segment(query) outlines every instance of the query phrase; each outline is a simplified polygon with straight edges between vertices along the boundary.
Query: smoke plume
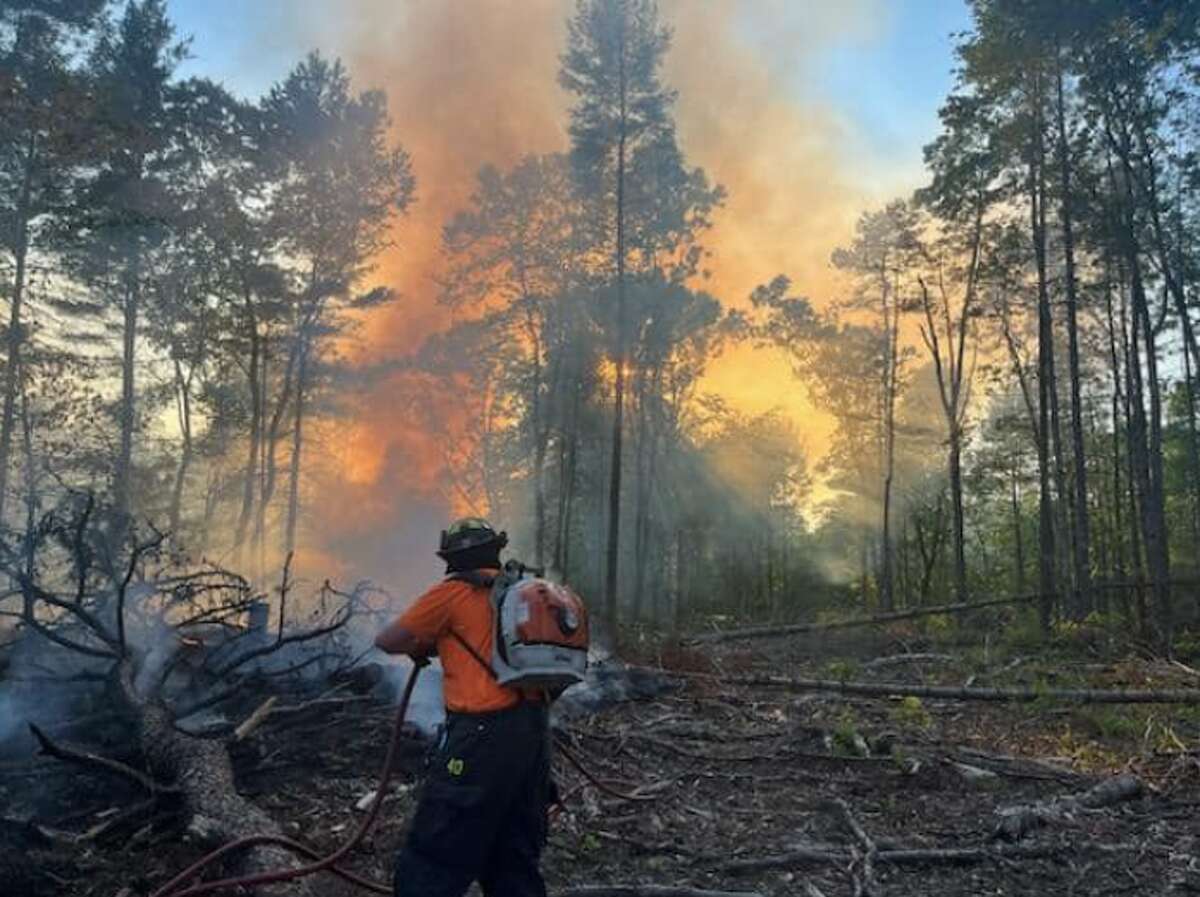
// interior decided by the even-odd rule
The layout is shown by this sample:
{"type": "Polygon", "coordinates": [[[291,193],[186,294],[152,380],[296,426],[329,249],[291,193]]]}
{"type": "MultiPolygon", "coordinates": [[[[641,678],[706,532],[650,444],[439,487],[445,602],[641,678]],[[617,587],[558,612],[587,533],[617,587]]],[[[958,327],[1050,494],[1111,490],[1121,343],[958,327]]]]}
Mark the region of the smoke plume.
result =
{"type": "MultiPolygon", "coordinates": [[[[706,287],[729,306],[743,305],[754,286],[784,272],[820,306],[841,289],[828,259],[833,248],[847,240],[859,211],[875,201],[845,160],[852,133],[812,86],[822,52],[833,43],[870,40],[870,23],[881,20],[883,0],[848,0],[833,7],[773,0],[748,4],[727,0],[671,0],[662,4],[662,14],[675,33],[664,76],[678,92],[677,121],[681,146],[690,164],[701,166],[730,193],[705,242],[713,250],[706,287]]],[[[441,226],[468,201],[480,165],[510,166],[525,154],[566,150],[568,99],[555,80],[572,4],[561,0],[478,0],[474,2],[362,0],[312,13],[303,24],[313,45],[342,56],[359,86],[387,90],[396,139],[411,153],[418,182],[418,204],[396,229],[394,246],[380,261],[374,277],[399,289],[401,301],[365,322],[362,364],[384,363],[408,356],[425,338],[452,323],[450,312],[437,304],[437,277],[442,267],[441,226]]],[[[402,372],[380,380],[337,438],[330,439],[318,508],[309,512],[324,540],[310,567],[355,569],[405,593],[436,569],[431,550],[442,518],[467,504],[439,476],[445,456],[437,438],[414,425],[413,390],[402,372]]],[[[730,351],[713,366],[703,387],[750,414],[781,406],[798,424],[808,451],[821,455],[833,423],[814,409],[780,354],[746,345],[730,351]]],[[[450,396],[445,415],[462,414],[450,396]]]]}

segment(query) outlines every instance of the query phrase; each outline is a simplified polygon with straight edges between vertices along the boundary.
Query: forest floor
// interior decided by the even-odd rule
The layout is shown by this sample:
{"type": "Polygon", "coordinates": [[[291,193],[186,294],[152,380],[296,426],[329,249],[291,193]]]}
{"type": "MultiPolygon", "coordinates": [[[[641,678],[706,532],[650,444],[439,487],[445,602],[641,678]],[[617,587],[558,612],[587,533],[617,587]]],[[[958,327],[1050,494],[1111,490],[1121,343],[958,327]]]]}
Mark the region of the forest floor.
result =
{"type": "MultiPolygon", "coordinates": [[[[864,699],[738,687],[707,678],[693,680],[654,700],[620,703],[566,727],[565,738],[596,775],[648,799],[629,803],[602,794],[561,761],[555,767],[567,806],[555,821],[543,864],[552,894],[580,884],[650,884],[774,895],[1160,895],[1200,891],[1200,708],[1065,705],[1044,700],[1022,705],[903,699],[864,699]],[[1026,833],[1017,842],[995,839],[1000,809],[1082,792],[1123,772],[1139,777],[1141,795],[1107,807],[1077,810],[1026,833]],[[901,863],[887,862],[890,850],[983,848],[987,855],[901,863]]],[[[1179,664],[1077,650],[1025,656],[931,642],[909,632],[799,637],[655,659],[677,669],[950,684],[1200,688],[1200,675],[1179,664]],[[943,655],[911,662],[898,656],[932,652],[943,655]]],[[[356,701],[299,725],[263,729],[237,762],[242,790],[298,837],[324,850],[340,844],[361,818],[355,807],[372,789],[387,737],[390,707],[356,701]]],[[[148,826],[54,852],[63,896],[133,897],[146,894],[199,853],[175,832],[148,826]]],[[[382,821],[348,865],[385,882],[415,798],[421,760],[414,744],[400,782],[385,800],[382,821]]],[[[75,824],[123,805],[109,782],[74,786],[69,802],[75,824]]],[[[331,878],[319,891],[334,897],[359,893],[331,878]]]]}

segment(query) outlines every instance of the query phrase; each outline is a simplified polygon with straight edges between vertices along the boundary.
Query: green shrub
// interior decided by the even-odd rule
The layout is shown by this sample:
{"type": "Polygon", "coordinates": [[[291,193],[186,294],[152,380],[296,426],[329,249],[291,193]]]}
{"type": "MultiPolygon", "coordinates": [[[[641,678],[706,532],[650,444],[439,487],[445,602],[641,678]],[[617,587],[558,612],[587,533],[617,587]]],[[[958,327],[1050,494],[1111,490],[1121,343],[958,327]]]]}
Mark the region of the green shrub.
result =
{"type": "Polygon", "coordinates": [[[891,711],[891,718],[899,725],[910,729],[927,730],[932,726],[933,720],[931,715],[919,697],[912,696],[905,696],[891,711]]]}

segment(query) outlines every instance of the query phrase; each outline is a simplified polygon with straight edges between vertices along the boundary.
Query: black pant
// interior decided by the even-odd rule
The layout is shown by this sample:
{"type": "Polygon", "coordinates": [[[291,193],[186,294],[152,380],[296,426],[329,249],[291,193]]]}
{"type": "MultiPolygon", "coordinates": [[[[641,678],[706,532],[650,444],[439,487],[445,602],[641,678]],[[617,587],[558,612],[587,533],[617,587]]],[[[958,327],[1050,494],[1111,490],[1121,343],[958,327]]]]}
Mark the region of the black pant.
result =
{"type": "Polygon", "coordinates": [[[449,714],[444,735],[433,756],[406,844],[397,858],[394,880],[395,897],[461,897],[473,881],[479,882],[486,897],[545,897],[546,890],[537,864],[546,839],[546,812],[550,796],[548,717],[546,706],[524,702],[509,710],[480,714],[449,714]]]}

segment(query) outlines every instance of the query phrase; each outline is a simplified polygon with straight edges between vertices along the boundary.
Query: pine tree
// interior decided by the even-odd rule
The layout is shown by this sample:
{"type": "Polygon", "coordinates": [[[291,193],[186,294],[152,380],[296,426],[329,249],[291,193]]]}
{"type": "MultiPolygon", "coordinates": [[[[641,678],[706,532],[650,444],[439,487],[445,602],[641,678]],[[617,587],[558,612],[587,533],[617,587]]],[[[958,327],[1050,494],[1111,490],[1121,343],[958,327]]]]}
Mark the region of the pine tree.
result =
{"type": "Polygon", "coordinates": [[[11,258],[12,278],[8,285],[9,315],[6,337],[7,358],[3,378],[3,404],[0,413],[0,522],[4,518],[17,407],[21,403],[25,378],[22,355],[29,336],[28,289],[31,260],[52,241],[54,219],[70,196],[72,171],[84,161],[88,139],[86,117],[79,114],[86,101],[86,84],[83,75],[70,62],[70,43],[93,33],[105,0],[82,0],[71,5],[34,2],[7,2],[0,6],[0,120],[5,124],[0,130],[0,250],[11,258]]]}
{"type": "Polygon", "coordinates": [[[575,14],[568,24],[568,46],[561,59],[560,84],[576,98],[570,116],[571,158],[580,195],[596,212],[587,218],[594,224],[593,246],[612,247],[609,275],[615,282],[615,322],[611,355],[614,371],[613,408],[603,615],[615,644],[617,637],[624,420],[630,348],[626,277],[632,262],[644,271],[658,266],[661,247],[674,249],[678,277],[694,269],[698,256],[693,237],[707,222],[707,211],[720,202],[721,190],[710,188],[702,173],[685,169],[675,138],[671,109],[676,95],[660,80],[660,70],[670,43],[670,31],[660,23],[655,0],[579,0],[575,14]]]}

